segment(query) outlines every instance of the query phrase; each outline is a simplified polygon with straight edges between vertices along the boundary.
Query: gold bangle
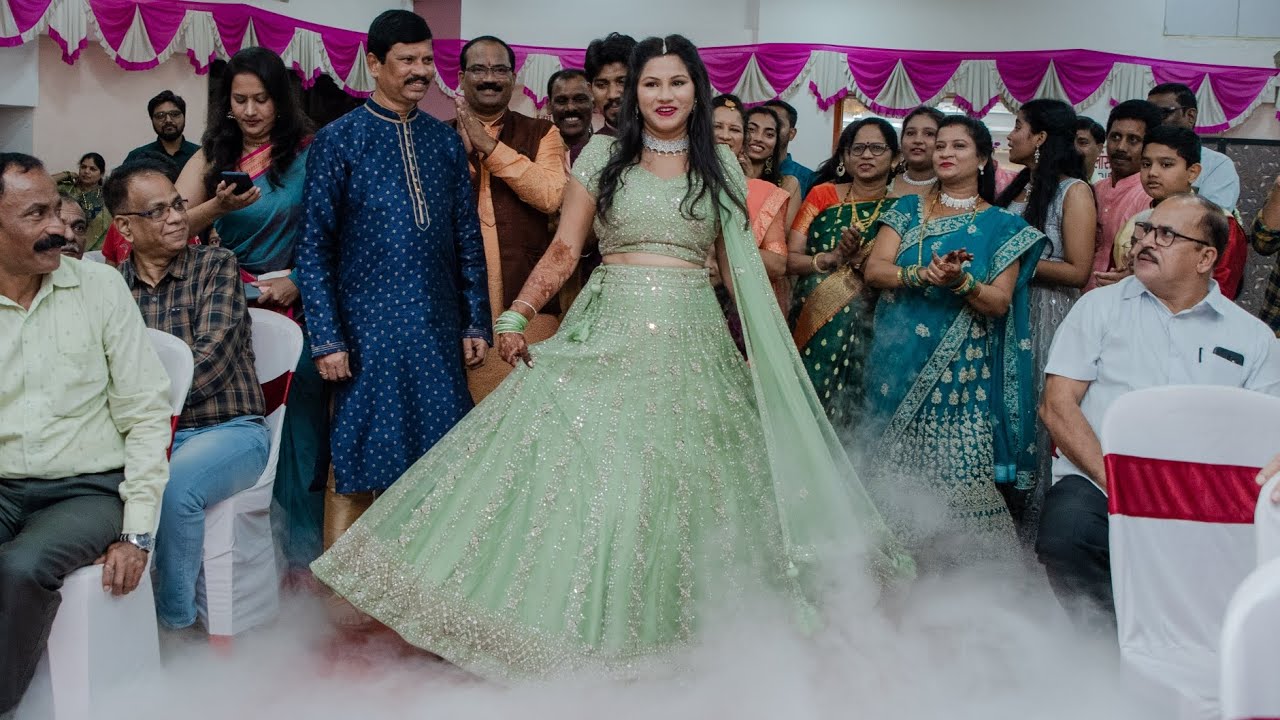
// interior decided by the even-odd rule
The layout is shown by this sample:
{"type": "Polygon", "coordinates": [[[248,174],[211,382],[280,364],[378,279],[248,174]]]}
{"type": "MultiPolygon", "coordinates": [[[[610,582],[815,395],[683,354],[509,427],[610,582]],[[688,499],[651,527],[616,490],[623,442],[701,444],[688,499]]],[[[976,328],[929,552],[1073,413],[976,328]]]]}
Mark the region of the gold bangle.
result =
{"type": "Polygon", "coordinates": [[[819,259],[820,255],[824,253],[820,252],[812,255],[812,267],[815,274],[822,274],[826,272],[820,268],[819,259]]]}

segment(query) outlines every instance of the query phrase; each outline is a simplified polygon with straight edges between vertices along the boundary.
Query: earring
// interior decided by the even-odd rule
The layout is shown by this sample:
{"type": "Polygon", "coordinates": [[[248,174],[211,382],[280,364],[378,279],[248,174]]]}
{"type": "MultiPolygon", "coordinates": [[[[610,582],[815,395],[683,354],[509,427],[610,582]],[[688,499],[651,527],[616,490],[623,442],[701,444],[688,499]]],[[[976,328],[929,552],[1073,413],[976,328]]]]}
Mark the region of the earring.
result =
{"type": "Polygon", "coordinates": [[[1040,159],[1040,146],[1036,146],[1034,154],[1034,161],[1038,166],[1040,159]]]}
{"type": "Polygon", "coordinates": [[[843,177],[845,174],[845,167],[842,160],[836,165],[836,177],[843,177]]]}
{"type": "Polygon", "coordinates": [[[771,157],[766,159],[763,168],[763,172],[766,176],[772,174],[773,168],[773,160],[771,157]]]}
{"type": "Polygon", "coordinates": [[[233,113],[232,112],[228,112],[226,116],[227,119],[236,119],[233,113]]]}

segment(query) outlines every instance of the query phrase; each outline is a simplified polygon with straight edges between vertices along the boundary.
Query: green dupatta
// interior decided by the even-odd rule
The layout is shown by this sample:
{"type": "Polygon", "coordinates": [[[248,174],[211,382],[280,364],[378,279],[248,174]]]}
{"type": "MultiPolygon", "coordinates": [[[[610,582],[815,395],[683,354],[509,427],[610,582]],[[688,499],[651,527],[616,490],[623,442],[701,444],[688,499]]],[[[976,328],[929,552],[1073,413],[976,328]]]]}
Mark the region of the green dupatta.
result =
{"type": "MultiPolygon", "coordinates": [[[[861,483],[812,386],[770,286],[753,237],[742,211],[726,197],[719,198],[719,217],[736,301],[742,320],[744,340],[773,479],[777,508],[789,561],[788,575],[801,578],[807,589],[841,582],[860,557],[867,559],[877,578],[886,583],[914,578],[916,565],[890,531],[861,483]]],[[[745,180],[733,159],[724,152],[720,157],[736,193],[745,198],[745,180]]]]}

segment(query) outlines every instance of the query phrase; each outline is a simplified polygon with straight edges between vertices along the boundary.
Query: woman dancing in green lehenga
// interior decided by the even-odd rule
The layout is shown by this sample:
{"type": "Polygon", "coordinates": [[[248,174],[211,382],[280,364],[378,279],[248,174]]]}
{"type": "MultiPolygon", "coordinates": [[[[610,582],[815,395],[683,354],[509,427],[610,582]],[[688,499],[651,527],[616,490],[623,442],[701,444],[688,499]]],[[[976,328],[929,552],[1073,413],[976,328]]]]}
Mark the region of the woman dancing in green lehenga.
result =
{"type": "Polygon", "coordinates": [[[690,42],[676,35],[642,41],[632,58],[618,139],[595,137],[579,157],[568,187],[556,239],[495,329],[503,358],[525,363],[404,475],[313,567],[317,576],[358,607],[417,645],[482,676],[506,681],[571,672],[635,673],[644,661],[691,642],[717,604],[762,588],[788,600],[806,629],[816,628],[825,592],[865,564],[881,581],[910,577],[915,569],[885,529],[822,412],[789,337],[744,217],[745,180],[731,155],[716,150],[711,129],[707,73],[690,42]],[[572,272],[592,222],[604,258],[554,338],[528,348],[521,333],[525,323],[572,272]],[[743,362],[728,333],[703,264],[714,247],[742,314],[750,364],[743,362]]]}

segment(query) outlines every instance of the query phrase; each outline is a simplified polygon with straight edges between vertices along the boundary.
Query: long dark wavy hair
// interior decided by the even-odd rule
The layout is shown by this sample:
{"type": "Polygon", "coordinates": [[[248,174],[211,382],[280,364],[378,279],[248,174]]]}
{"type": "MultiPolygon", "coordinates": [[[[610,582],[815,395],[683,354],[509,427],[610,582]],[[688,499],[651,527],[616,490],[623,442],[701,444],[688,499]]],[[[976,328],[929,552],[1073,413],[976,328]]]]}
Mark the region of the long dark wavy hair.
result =
{"type": "Polygon", "coordinates": [[[1075,145],[1077,115],[1070,105],[1062,101],[1053,99],[1036,99],[1024,104],[1019,111],[1032,133],[1046,132],[1047,136],[1039,149],[1039,158],[1035,168],[1024,167],[993,204],[1007,208],[1029,183],[1032,187],[1023,216],[1027,223],[1043,231],[1060,181],[1063,177],[1083,178],[1083,159],[1075,145]]]}
{"type": "MultiPolygon", "coordinates": [[[[844,155],[853,144],[857,134],[863,127],[874,126],[879,129],[889,150],[891,158],[900,152],[900,143],[896,131],[888,121],[878,117],[866,117],[850,124],[842,131],[832,155],[816,168],[813,186],[823,183],[835,183],[844,182],[850,179],[848,173],[841,175],[837,174],[837,170],[841,164],[844,155]]],[[[891,185],[897,170],[897,164],[892,164],[885,184],[891,185]]]]}
{"type": "Polygon", "coordinates": [[[600,176],[596,214],[607,223],[618,190],[624,183],[624,171],[639,163],[643,147],[642,134],[644,127],[638,104],[638,85],[642,71],[649,61],[664,54],[677,56],[685,65],[695,88],[695,105],[687,120],[688,141],[688,167],[685,196],[681,203],[681,214],[689,220],[702,219],[695,214],[695,206],[708,194],[719,204],[725,196],[746,214],[745,199],[734,191],[718,155],[713,128],[710,85],[707,71],[694,45],[681,35],[669,35],[664,38],[650,37],[637,44],[630,57],[627,78],[620,104],[617,140],[600,176]]]}
{"type": "Polygon", "coordinates": [[[982,122],[964,115],[952,114],[945,117],[939,125],[939,131],[946,127],[957,126],[964,127],[974,145],[978,155],[986,159],[985,164],[979,168],[978,185],[978,194],[982,199],[990,204],[995,204],[995,178],[994,143],[990,132],[986,125],[982,122]]]}
{"type": "Polygon", "coordinates": [[[762,116],[775,127],[775,147],[772,155],[766,163],[760,178],[775,185],[780,185],[783,177],[781,170],[783,159],[783,143],[781,139],[781,121],[778,114],[772,107],[759,106],[746,111],[744,125],[744,144],[750,141],[746,127],[752,117],[762,116]]]}
{"type": "Polygon", "coordinates": [[[305,140],[313,133],[312,123],[302,110],[288,73],[280,57],[269,49],[251,46],[238,52],[228,61],[217,95],[211,100],[209,125],[202,139],[203,150],[209,169],[204,181],[210,197],[217,185],[219,172],[235,170],[243,150],[243,136],[237,123],[231,116],[231,86],[235,77],[245,73],[252,74],[260,80],[274,104],[276,116],[271,133],[271,167],[266,177],[272,186],[280,188],[282,176],[297,158],[305,140]]]}

